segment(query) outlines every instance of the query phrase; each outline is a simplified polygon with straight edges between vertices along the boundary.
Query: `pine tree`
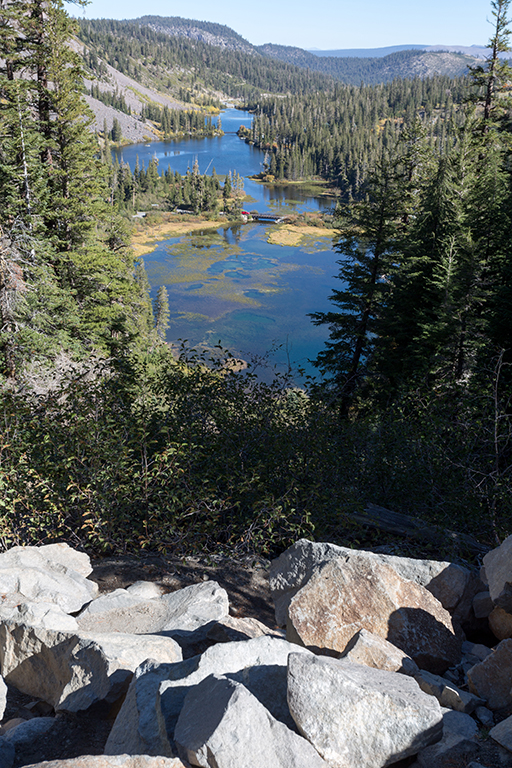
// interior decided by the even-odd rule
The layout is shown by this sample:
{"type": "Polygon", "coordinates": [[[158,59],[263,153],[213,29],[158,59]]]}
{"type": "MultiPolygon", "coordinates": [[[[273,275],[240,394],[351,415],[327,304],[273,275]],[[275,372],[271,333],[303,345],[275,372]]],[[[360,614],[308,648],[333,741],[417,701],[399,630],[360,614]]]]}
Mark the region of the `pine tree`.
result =
{"type": "Polygon", "coordinates": [[[314,364],[324,373],[330,375],[330,383],[336,394],[341,415],[346,416],[356,391],[364,381],[375,342],[380,314],[388,287],[385,277],[388,272],[400,214],[399,190],[390,165],[384,162],[373,178],[367,201],[347,206],[344,213],[340,240],[335,249],[346,258],[336,262],[341,266],[337,277],[345,284],[342,289],[333,291],[330,299],[339,311],[311,313],[310,317],[315,325],[329,324],[330,332],[329,338],[314,364]]]}

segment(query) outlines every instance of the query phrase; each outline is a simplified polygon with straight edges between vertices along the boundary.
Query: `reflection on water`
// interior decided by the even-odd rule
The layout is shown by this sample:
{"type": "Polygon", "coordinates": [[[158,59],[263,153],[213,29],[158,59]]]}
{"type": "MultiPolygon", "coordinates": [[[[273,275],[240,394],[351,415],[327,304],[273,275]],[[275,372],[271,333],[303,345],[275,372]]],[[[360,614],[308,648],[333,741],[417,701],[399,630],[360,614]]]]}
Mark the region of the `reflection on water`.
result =
{"type": "MultiPolygon", "coordinates": [[[[331,309],[328,298],[334,286],[333,275],[338,271],[335,264],[337,258],[329,239],[314,235],[301,247],[273,245],[266,242],[271,224],[255,224],[227,226],[218,230],[201,230],[187,236],[162,241],[156,250],[144,259],[154,298],[159,286],[166,285],[171,309],[171,323],[167,336],[168,342],[186,338],[190,344],[220,345],[245,359],[265,355],[272,347],[276,350],[273,358],[279,370],[286,370],[289,360],[311,373],[315,371],[307,360],[314,359],[322,347],[328,332],[326,328],[313,326],[306,314],[331,309]]],[[[153,143],[149,146],[133,145],[116,152],[120,161],[128,162],[133,170],[137,158],[146,164],[156,155],[161,173],[169,166],[183,174],[198,160],[200,171],[223,175],[235,169],[244,178],[244,189],[250,200],[245,203],[250,210],[278,212],[304,212],[331,209],[332,203],[293,185],[267,186],[246,177],[261,172],[264,153],[240,141],[234,133],[241,124],[249,126],[252,118],[249,114],[232,109],[222,113],[222,123],[227,135],[208,139],[153,143]]]]}

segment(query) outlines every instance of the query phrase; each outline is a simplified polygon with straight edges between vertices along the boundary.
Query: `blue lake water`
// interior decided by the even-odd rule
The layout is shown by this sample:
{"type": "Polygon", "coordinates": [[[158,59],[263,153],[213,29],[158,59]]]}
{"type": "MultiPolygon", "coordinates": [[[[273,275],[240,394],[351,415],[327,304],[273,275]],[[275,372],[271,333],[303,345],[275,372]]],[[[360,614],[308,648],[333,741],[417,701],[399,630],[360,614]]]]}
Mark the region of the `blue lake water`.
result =
{"type": "MultiPolygon", "coordinates": [[[[298,247],[274,245],[267,242],[271,224],[250,223],[211,230],[197,231],[186,236],[164,240],[144,260],[154,297],[160,285],[166,285],[169,294],[171,322],[166,339],[171,342],[186,338],[190,344],[210,346],[217,343],[246,359],[263,356],[273,349],[272,360],[278,370],[286,370],[289,364],[305,368],[307,373],[315,372],[309,361],[316,357],[328,335],[328,327],[314,327],[306,313],[332,309],[328,298],[337,281],[333,277],[337,272],[336,255],[329,237],[311,236],[298,247]]],[[[219,176],[235,170],[244,178],[244,189],[249,198],[243,206],[261,212],[311,212],[331,209],[333,200],[308,196],[292,186],[267,186],[248,178],[262,170],[264,153],[240,140],[234,133],[242,123],[249,127],[252,117],[246,112],[230,109],[221,114],[224,137],[133,145],[116,151],[119,160],[134,168],[137,159],[146,166],[153,157],[158,157],[160,173],[169,166],[183,174],[197,159],[201,173],[216,171],[219,176]]]]}

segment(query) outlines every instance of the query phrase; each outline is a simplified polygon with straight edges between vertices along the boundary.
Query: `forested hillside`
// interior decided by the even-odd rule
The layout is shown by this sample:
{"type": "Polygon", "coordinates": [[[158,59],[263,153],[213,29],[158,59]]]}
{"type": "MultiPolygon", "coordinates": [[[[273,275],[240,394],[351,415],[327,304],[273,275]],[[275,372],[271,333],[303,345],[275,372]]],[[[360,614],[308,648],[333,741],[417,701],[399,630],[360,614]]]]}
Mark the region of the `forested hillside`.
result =
{"type": "Polygon", "coordinates": [[[385,83],[397,78],[429,77],[435,75],[445,75],[453,77],[466,75],[467,67],[475,63],[475,57],[457,53],[426,51],[412,49],[394,52],[384,57],[353,57],[319,56],[299,48],[268,44],[257,48],[265,55],[297,66],[328,75],[341,82],[352,85],[385,83]]]}
{"type": "Polygon", "coordinates": [[[396,80],[386,85],[353,87],[338,85],[333,91],[311,94],[300,97],[263,98],[251,106],[256,114],[251,131],[241,131],[247,140],[266,151],[267,179],[277,178],[294,180],[316,176],[327,180],[336,186],[343,198],[360,196],[370,171],[383,156],[392,152],[405,126],[420,121],[424,127],[427,141],[438,152],[443,152],[455,138],[453,127],[464,119],[460,108],[469,84],[461,78],[456,80],[440,76],[426,79],[396,80]]]}
{"type": "Polygon", "coordinates": [[[262,92],[279,93],[306,93],[331,87],[332,79],[324,75],[307,71],[289,64],[232,48],[213,45],[203,41],[169,33],[175,28],[171,25],[168,29],[163,23],[156,24],[155,17],[144,17],[152,19],[150,24],[141,24],[142,20],[125,21],[105,20],[80,20],[78,30],[79,38],[93,54],[127,75],[142,83],[189,101],[202,93],[213,92],[222,94],[226,98],[250,98],[262,92]]]}
{"type": "MultiPolygon", "coordinates": [[[[228,184],[196,174],[159,176],[156,163],[131,175],[100,152],[83,97],[83,59],[68,46],[74,29],[60,0],[15,0],[2,6],[0,33],[0,546],[64,540],[95,552],[242,552],[274,554],[301,535],[364,547],[376,543],[372,530],[353,517],[370,501],[445,528],[459,529],[489,544],[511,533],[512,271],[511,267],[512,167],[510,160],[510,71],[498,54],[508,49],[508,0],[491,0],[495,29],[486,63],[474,70],[467,83],[436,78],[357,88],[265,58],[139,27],[127,36],[128,22],[79,22],[88,65],[101,77],[101,58],[155,86],[197,94],[207,87],[253,99],[257,119],[247,138],[261,144],[270,130],[267,175],[317,173],[336,182],[341,191],[336,217],[340,281],[331,312],[312,314],[328,340],[316,363],[323,376],[298,388],[292,373],[264,382],[218,347],[203,352],[185,347],[177,355],[162,341],[170,310],[163,290],[152,309],[143,263],[132,258],[129,219],[122,217],[139,193],[176,205],[187,196],[193,209],[232,205],[228,184]]],[[[429,554],[429,545],[378,534],[378,542],[402,551],[429,554]]],[[[453,552],[449,535],[442,557],[471,558],[471,552],[453,552]]]]}

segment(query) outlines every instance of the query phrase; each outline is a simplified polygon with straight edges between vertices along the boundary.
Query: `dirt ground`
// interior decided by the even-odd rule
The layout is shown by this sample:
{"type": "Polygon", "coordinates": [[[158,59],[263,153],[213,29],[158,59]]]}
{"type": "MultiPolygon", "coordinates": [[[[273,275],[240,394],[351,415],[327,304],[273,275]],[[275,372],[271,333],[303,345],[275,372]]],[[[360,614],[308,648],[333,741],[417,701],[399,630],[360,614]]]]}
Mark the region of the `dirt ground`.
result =
{"type": "MultiPolygon", "coordinates": [[[[209,579],[217,581],[228,593],[230,601],[230,612],[233,616],[257,618],[271,628],[275,628],[274,610],[268,586],[268,560],[248,558],[236,561],[222,559],[206,561],[196,557],[176,558],[149,556],[139,559],[131,557],[114,557],[93,561],[94,572],[89,577],[98,583],[101,592],[107,592],[126,587],[138,580],[154,581],[168,591],[174,591],[183,587],[209,579]]],[[[17,751],[14,768],[18,768],[45,760],[51,760],[103,753],[105,744],[119,708],[99,704],[86,711],[75,714],[57,713],[55,725],[49,733],[37,738],[17,751]]],[[[512,753],[500,748],[483,730],[478,755],[454,757],[449,768],[466,768],[473,760],[487,768],[512,768],[512,753]]],[[[26,706],[33,704],[33,699],[10,687],[8,692],[7,707],[1,725],[13,718],[32,716],[26,706]]],[[[414,759],[409,759],[396,764],[396,768],[410,766],[414,759]]]]}

